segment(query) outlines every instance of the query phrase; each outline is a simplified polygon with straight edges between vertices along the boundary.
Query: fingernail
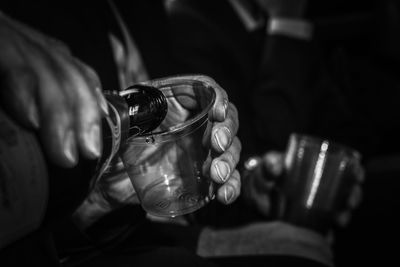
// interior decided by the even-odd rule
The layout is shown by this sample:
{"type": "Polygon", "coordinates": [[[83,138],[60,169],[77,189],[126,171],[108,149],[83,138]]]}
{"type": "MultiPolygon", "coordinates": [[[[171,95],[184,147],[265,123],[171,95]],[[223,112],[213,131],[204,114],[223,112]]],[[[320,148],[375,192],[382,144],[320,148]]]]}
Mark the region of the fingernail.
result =
{"type": "Polygon", "coordinates": [[[219,105],[218,108],[218,116],[216,116],[218,119],[222,121],[226,119],[227,113],[228,103],[229,103],[227,99],[224,99],[222,105],[219,105]],[[221,117],[223,118],[220,118],[221,117]]]}
{"type": "Polygon", "coordinates": [[[36,103],[31,103],[28,108],[28,117],[31,124],[32,122],[33,127],[36,129],[38,129],[40,126],[39,116],[37,108],[35,104],[36,103]]]}
{"type": "Polygon", "coordinates": [[[100,144],[100,137],[101,139],[99,125],[95,124],[89,128],[88,132],[86,132],[84,141],[85,141],[86,146],[88,153],[92,156],[96,158],[100,157],[101,153],[100,144]]]}
{"type": "Polygon", "coordinates": [[[226,127],[224,127],[220,129],[214,134],[215,141],[222,151],[225,151],[228,145],[229,145],[229,141],[231,137],[231,133],[229,129],[226,127]]]}
{"type": "Polygon", "coordinates": [[[215,165],[215,168],[218,176],[222,182],[224,182],[228,179],[230,172],[230,168],[228,164],[222,161],[218,161],[215,165]]]}
{"type": "Polygon", "coordinates": [[[108,104],[108,103],[103,94],[100,88],[99,87],[95,87],[97,88],[95,89],[98,96],[99,104],[101,109],[104,113],[105,115],[109,115],[108,104]]]}
{"type": "Polygon", "coordinates": [[[74,164],[77,162],[77,154],[75,138],[73,131],[70,130],[65,134],[64,139],[63,149],[64,155],[69,162],[69,163],[74,164]]]}
{"type": "Polygon", "coordinates": [[[226,203],[230,203],[234,197],[235,195],[235,193],[232,187],[228,186],[226,188],[225,186],[224,194],[224,198],[226,203]]]}
{"type": "Polygon", "coordinates": [[[223,104],[224,109],[223,112],[223,119],[224,121],[227,115],[227,113],[229,102],[227,99],[224,99],[223,104]]]}

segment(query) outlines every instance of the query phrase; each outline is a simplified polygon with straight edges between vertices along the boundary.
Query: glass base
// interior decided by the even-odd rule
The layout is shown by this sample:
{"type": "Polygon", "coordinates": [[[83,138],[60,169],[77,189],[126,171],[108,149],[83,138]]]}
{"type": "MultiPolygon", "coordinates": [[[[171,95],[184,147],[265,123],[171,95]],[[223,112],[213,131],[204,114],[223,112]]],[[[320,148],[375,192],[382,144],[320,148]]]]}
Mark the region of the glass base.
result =
{"type": "Polygon", "coordinates": [[[202,207],[210,201],[209,193],[209,189],[211,185],[209,181],[203,181],[199,180],[193,184],[183,186],[182,179],[178,177],[179,178],[168,179],[168,183],[163,180],[159,180],[147,187],[143,193],[143,197],[141,201],[143,208],[149,213],[154,216],[173,217],[190,213],[202,207]]]}

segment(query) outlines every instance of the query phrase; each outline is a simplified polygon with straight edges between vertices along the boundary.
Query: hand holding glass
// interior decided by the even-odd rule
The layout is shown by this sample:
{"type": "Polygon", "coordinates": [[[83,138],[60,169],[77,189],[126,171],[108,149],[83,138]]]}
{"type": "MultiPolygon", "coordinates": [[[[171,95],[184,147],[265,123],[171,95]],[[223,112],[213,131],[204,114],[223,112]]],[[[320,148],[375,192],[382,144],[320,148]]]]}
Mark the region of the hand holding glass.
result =
{"type": "Polygon", "coordinates": [[[358,171],[361,167],[360,162],[361,157],[360,153],[351,148],[345,146],[331,141],[309,136],[296,134],[292,134],[289,141],[284,161],[285,176],[279,182],[280,198],[281,198],[278,217],[284,221],[326,233],[334,224],[335,217],[346,208],[349,197],[354,186],[358,181],[357,175],[358,171]]]}

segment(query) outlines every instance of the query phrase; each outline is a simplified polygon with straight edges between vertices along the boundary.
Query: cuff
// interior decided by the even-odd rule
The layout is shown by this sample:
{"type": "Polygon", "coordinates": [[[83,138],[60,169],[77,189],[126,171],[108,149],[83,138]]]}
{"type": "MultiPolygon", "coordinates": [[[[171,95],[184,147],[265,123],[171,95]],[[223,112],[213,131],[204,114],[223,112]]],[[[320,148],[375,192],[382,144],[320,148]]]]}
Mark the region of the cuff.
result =
{"type": "Polygon", "coordinates": [[[236,228],[220,230],[206,228],[201,232],[198,243],[197,254],[203,257],[211,257],[254,256],[264,256],[283,255],[303,258],[318,262],[330,267],[334,266],[333,257],[333,253],[330,245],[326,239],[317,233],[307,229],[276,221],[277,222],[265,222],[255,223],[236,228]]]}
{"type": "Polygon", "coordinates": [[[276,17],[272,17],[269,21],[267,27],[267,34],[274,35],[283,35],[294,38],[310,41],[312,37],[313,27],[311,23],[305,20],[300,19],[296,19],[276,17]]]}

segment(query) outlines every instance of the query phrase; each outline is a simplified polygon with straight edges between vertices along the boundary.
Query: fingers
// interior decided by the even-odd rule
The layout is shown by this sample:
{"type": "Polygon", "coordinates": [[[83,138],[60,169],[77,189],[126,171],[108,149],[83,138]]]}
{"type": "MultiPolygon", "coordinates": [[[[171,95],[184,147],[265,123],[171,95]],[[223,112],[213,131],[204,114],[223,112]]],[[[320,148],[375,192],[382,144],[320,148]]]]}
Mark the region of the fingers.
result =
{"type": "Polygon", "coordinates": [[[103,93],[100,79],[95,71],[90,67],[83,63],[77,59],[73,58],[73,60],[76,65],[79,69],[86,80],[87,84],[89,85],[89,89],[93,90],[94,88],[94,94],[98,104],[101,110],[103,115],[109,115],[108,104],[108,103],[103,93]]]}
{"type": "Polygon", "coordinates": [[[213,121],[219,121],[221,122],[225,120],[227,116],[229,103],[228,96],[225,90],[220,86],[211,78],[207,76],[200,76],[196,79],[198,79],[204,82],[213,88],[216,94],[216,97],[215,102],[212,108],[212,112],[211,113],[212,115],[210,119],[213,121]]]}
{"type": "Polygon", "coordinates": [[[65,74],[63,78],[63,87],[67,89],[67,93],[68,97],[72,103],[72,112],[74,127],[79,148],[84,156],[92,159],[100,157],[101,153],[101,146],[100,109],[100,105],[98,99],[98,93],[95,92],[95,84],[99,84],[98,81],[86,76],[82,65],[78,66],[75,62],[61,56],[54,55],[59,60],[65,74]]]}
{"type": "Polygon", "coordinates": [[[276,178],[283,174],[284,162],[284,155],[282,152],[274,151],[270,151],[265,153],[262,158],[257,157],[256,159],[258,163],[249,170],[244,172],[243,183],[245,186],[243,187],[244,197],[248,202],[255,206],[260,214],[266,216],[270,216],[271,208],[271,195],[272,191],[276,185],[276,178]]]}
{"type": "Polygon", "coordinates": [[[264,177],[261,164],[250,171],[245,171],[242,180],[244,197],[251,206],[255,206],[260,213],[265,216],[270,216],[271,205],[270,198],[271,187],[264,177]]]}
{"type": "Polygon", "coordinates": [[[226,117],[222,122],[215,122],[212,131],[212,138],[211,143],[212,147],[216,152],[221,153],[225,151],[230,145],[239,128],[238,115],[236,107],[230,102],[227,108],[226,117]]]}
{"type": "Polygon", "coordinates": [[[215,83],[216,84],[212,87],[215,89],[216,95],[216,99],[212,109],[213,119],[216,121],[223,121],[227,116],[229,102],[228,97],[226,91],[221,88],[220,86],[215,83]]]}
{"type": "Polygon", "coordinates": [[[34,67],[39,80],[38,89],[38,103],[41,116],[41,126],[40,130],[42,141],[50,159],[54,162],[66,167],[70,167],[76,164],[78,159],[78,155],[76,138],[76,134],[74,130],[74,120],[71,101],[65,93],[60,80],[48,70],[49,66],[42,56],[32,51],[28,59],[34,67]]]}
{"type": "MultiPolygon", "coordinates": [[[[276,179],[282,174],[283,170],[283,153],[275,151],[270,151],[265,153],[262,158],[258,157],[253,159],[258,162],[251,170],[246,172],[249,175],[245,175],[246,179],[247,180],[243,182],[247,184],[246,185],[245,191],[248,198],[258,201],[258,199],[269,198],[264,196],[269,194],[276,184],[276,179]]],[[[263,200],[260,202],[264,202],[263,200]]],[[[268,203],[269,206],[269,200],[268,203]]]]}
{"type": "Polygon", "coordinates": [[[218,183],[225,183],[229,178],[232,173],[236,168],[236,166],[240,158],[241,144],[238,138],[235,137],[230,148],[218,157],[213,159],[210,172],[211,179],[218,183]]]}
{"type": "MultiPolygon", "coordinates": [[[[28,39],[20,33],[13,32],[14,43],[18,52],[18,56],[24,60],[24,69],[26,72],[25,77],[33,77],[36,82],[35,87],[20,83],[18,95],[26,97],[9,99],[17,105],[23,106],[27,103],[18,101],[29,101],[30,106],[38,104],[37,110],[40,116],[38,125],[40,124],[40,130],[45,149],[51,159],[65,166],[75,165],[77,158],[75,135],[73,128],[73,122],[70,109],[70,104],[65,94],[61,88],[60,81],[54,72],[58,69],[52,60],[34,40],[28,39]]],[[[14,55],[9,64],[14,67],[12,62],[17,62],[17,55],[14,55]]],[[[27,116],[17,109],[16,113],[20,116],[27,116]]],[[[11,90],[14,88],[5,88],[4,90],[11,90]]],[[[29,109],[36,109],[31,107],[29,109]]]]}
{"type": "Polygon", "coordinates": [[[50,159],[61,166],[70,167],[77,163],[79,151],[86,157],[94,159],[99,157],[101,153],[101,133],[100,122],[101,114],[107,114],[107,103],[101,93],[99,80],[93,71],[72,57],[68,49],[62,43],[47,37],[17,22],[8,18],[0,23],[1,52],[0,67],[6,78],[1,81],[7,85],[1,91],[3,102],[8,102],[13,114],[21,122],[37,128],[40,127],[40,132],[44,147],[50,159]]]}
{"type": "Polygon", "coordinates": [[[230,204],[238,197],[240,193],[240,189],[241,185],[239,172],[236,170],[236,166],[239,160],[241,145],[239,139],[235,137],[230,148],[218,157],[213,160],[210,169],[210,175],[212,180],[221,185],[218,189],[217,194],[217,199],[226,204],[230,204]]]}
{"type": "MultiPolygon", "coordinates": [[[[39,121],[41,134],[45,149],[51,159],[68,166],[76,163],[77,157],[74,132],[72,130],[72,119],[69,112],[67,100],[54,73],[55,69],[49,57],[35,40],[30,39],[28,35],[16,30],[12,30],[17,26],[10,22],[2,24],[3,30],[5,29],[9,35],[8,41],[2,44],[7,48],[15,46],[15,54],[10,54],[6,60],[2,60],[3,67],[9,67],[10,71],[16,70],[16,64],[23,64],[26,77],[34,77],[36,83],[34,87],[25,84],[19,83],[17,95],[26,97],[14,97],[10,96],[5,100],[12,102],[16,106],[25,106],[27,103],[37,105],[37,109],[40,117],[39,121]],[[31,99],[30,102],[25,102],[31,99]]],[[[16,118],[26,116],[25,111],[15,110],[16,118]]],[[[9,91],[13,91],[14,88],[3,88],[3,90],[9,91]]]]}
{"type": "Polygon", "coordinates": [[[283,172],[284,163],[283,162],[283,153],[275,151],[269,151],[263,155],[262,162],[263,165],[261,165],[253,171],[252,179],[253,179],[251,186],[257,192],[256,196],[261,195],[267,194],[273,189],[276,184],[277,179],[283,172]]]}
{"type": "MultiPolygon", "coordinates": [[[[39,116],[39,112],[37,107],[36,98],[32,97],[33,92],[34,93],[37,86],[37,80],[33,73],[22,64],[18,63],[11,67],[8,66],[3,68],[0,62],[0,75],[3,77],[0,82],[1,105],[13,115],[15,119],[24,126],[30,128],[38,129],[40,125],[39,116]],[[11,98],[14,101],[10,101],[11,98]]],[[[0,44],[0,57],[4,58],[2,52],[3,50],[0,44]]],[[[8,51],[8,55],[16,51],[8,51]]],[[[14,58],[18,58],[19,54],[15,54],[14,58]]]]}
{"type": "Polygon", "coordinates": [[[210,114],[210,119],[213,121],[222,121],[226,118],[226,114],[229,101],[228,96],[225,90],[219,85],[210,77],[203,75],[179,75],[181,76],[170,77],[167,79],[158,79],[151,82],[150,84],[157,87],[165,83],[168,83],[176,81],[185,80],[198,81],[209,87],[213,88],[216,95],[215,102],[212,108],[212,112],[210,114]]]}
{"type": "Polygon", "coordinates": [[[0,20],[0,91],[1,99],[1,105],[11,113],[23,126],[37,128],[39,127],[39,116],[35,99],[32,95],[34,94],[37,86],[37,81],[35,76],[31,70],[27,65],[25,58],[21,55],[17,44],[22,41],[21,37],[10,29],[4,22],[3,16],[0,20]]]}
{"type": "Polygon", "coordinates": [[[240,194],[241,186],[240,174],[236,169],[232,174],[229,180],[218,188],[216,196],[219,201],[225,204],[230,204],[235,201],[240,194]]]}
{"type": "Polygon", "coordinates": [[[263,155],[263,161],[265,169],[267,172],[275,176],[278,176],[282,174],[284,166],[284,154],[280,152],[276,151],[270,151],[263,155]]]}
{"type": "MultiPolygon", "coordinates": [[[[41,59],[47,57],[48,61],[43,61],[43,67],[39,73],[39,78],[44,82],[52,78],[46,72],[53,67],[53,74],[56,79],[55,89],[51,90],[45,85],[40,87],[41,91],[47,90],[41,97],[50,99],[54,102],[46,104],[53,110],[58,108],[54,104],[61,105],[66,118],[64,126],[67,132],[64,143],[63,148],[68,161],[60,160],[63,163],[75,165],[77,158],[77,150],[79,149],[85,157],[92,159],[99,158],[101,151],[100,104],[99,106],[98,96],[93,88],[98,88],[100,84],[98,77],[86,66],[75,59],[58,43],[51,39],[46,38],[38,33],[22,29],[35,41],[44,47],[37,46],[39,51],[42,48],[47,48],[47,55],[42,51],[41,59]],[[62,94],[60,101],[53,101],[58,96],[55,94],[62,94]]],[[[50,124],[58,124],[58,120],[59,116],[53,116],[54,113],[50,113],[48,120],[50,124]]],[[[51,154],[57,154],[57,150],[50,149],[51,154]]],[[[50,130],[49,134],[55,133],[50,130]]]]}

